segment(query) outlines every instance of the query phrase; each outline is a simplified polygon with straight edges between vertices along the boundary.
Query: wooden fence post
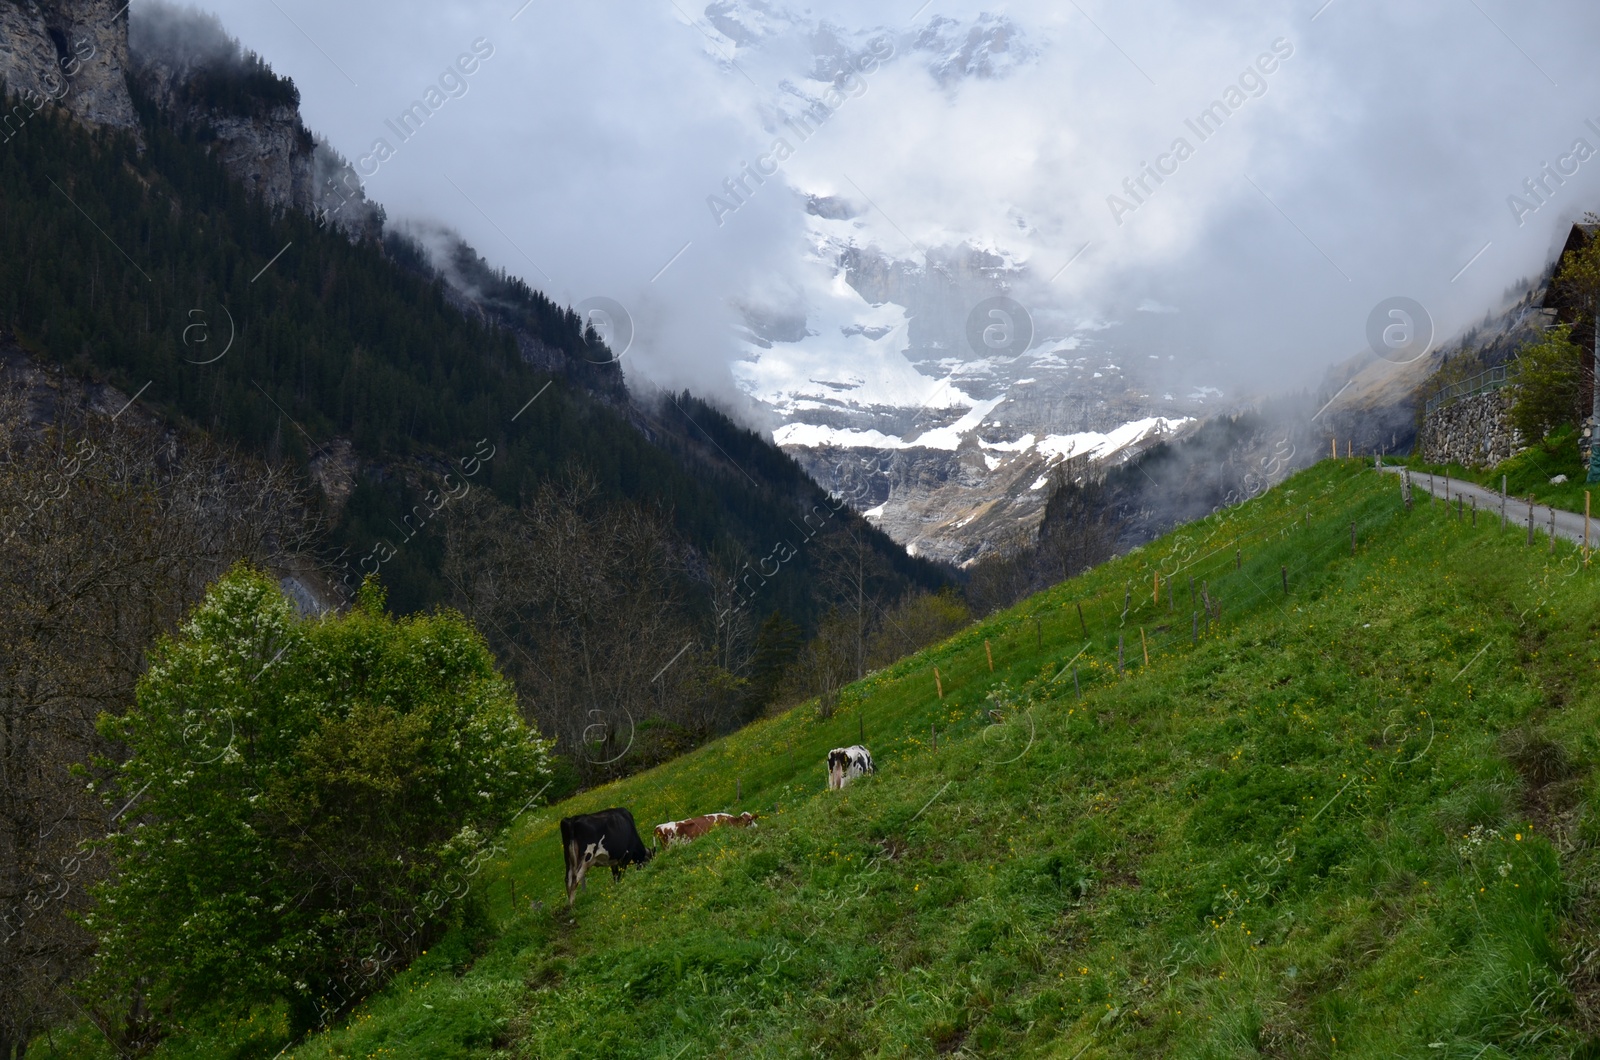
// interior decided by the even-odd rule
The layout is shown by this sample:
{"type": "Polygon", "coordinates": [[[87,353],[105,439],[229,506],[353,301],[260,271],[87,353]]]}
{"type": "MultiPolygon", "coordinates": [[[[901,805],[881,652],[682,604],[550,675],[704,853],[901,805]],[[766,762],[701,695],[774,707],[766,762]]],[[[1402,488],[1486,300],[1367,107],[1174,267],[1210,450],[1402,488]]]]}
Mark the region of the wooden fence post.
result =
{"type": "Polygon", "coordinates": [[[1287,573],[1287,567],[1285,565],[1281,567],[1281,571],[1283,591],[1286,595],[1288,594],[1287,573]]]}
{"type": "Polygon", "coordinates": [[[1330,438],[1331,452],[1331,458],[1337,461],[1337,445],[1336,438],[1330,438]]]}
{"type": "Polygon", "coordinates": [[[1118,659],[1117,663],[1119,675],[1123,673],[1124,666],[1123,657],[1123,634],[1119,631],[1118,642],[1118,659]]]}
{"type": "Polygon", "coordinates": [[[1153,604],[1159,604],[1160,594],[1160,573],[1157,569],[1153,575],[1153,604]]]}
{"type": "Polygon", "coordinates": [[[1474,528],[1476,525],[1476,498],[1474,494],[1472,498],[1471,509],[1471,524],[1474,528]]]}
{"type": "Polygon", "coordinates": [[[1193,611],[1192,616],[1191,643],[1197,643],[1198,637],[1198,611],[1193,611]]]}
{"type": "Polygon", "coordinates": [[[1242,549],[1236,549],[1236,570],[1242,569],[1242,549]]]}
{"type": "Polygon", "coordinates": [[[1586,567],[1589,562],[1589,540],[1591,491],[1585,491],[1585,513],[1583,547],[1583,562],[1586,567]]]}
{"type": "Polygon", "coordinates": [[[1500,502],[1501,531],[1505,529],[1507,520],[1506,507],[1507,496],[1506,492],[1507,476],[1503,474],[1502,477],[1500,502]]]}
{"type": "Polygon", "coordinates": [[[938,669],[935,665],[934,670],[934,674],[936,682],[936,689],[938,693],[938,696],[941,701],[944,697],[942,689],[942,682],[938,669]]]}
{"type": "Polygon", "coordinates": [[[986,638],[984,642],[985,646],[986,655],[988,662],[989,671],[992,673],[994,670],[994,665],[989,640],[986,638]]]}
{"type": "Polygon", "coordinates": [[[1144,628],[1140,627],[1141,639],[1144,666],[1148,667],[1149,663],[1147,642],[1144,628]]]}
{"type": "Polygon", "coordinates": [[[1080,618],[1080,623],[1084,635],[1086,639],[1088,637],[1086,624],[1082,610],[1081,601],[1076,603],[1078,617],[1080,618]]]}
{"type": "Polygon", "coordinates": [[[1526,546],[1531,547],[1534,541],[1533,520],[1533,505],[1531,497],[1528,502],[1527,521],[1527,535],[1526,546]]]}
{"type": "Polygon", "coordinates": [[[1556,529],[1556,518],[1554,508],[1550,506],[1549,537],[1549,552],[1553,555],[1555,551],[1556,529]]]}
{"type": "Polygon", "coordinates": [[[1401,471],[1401,490],[1404,507],[1407,511],[1411,510],[1413,506],[1410,472],[1408,468],[1401,471]]]}

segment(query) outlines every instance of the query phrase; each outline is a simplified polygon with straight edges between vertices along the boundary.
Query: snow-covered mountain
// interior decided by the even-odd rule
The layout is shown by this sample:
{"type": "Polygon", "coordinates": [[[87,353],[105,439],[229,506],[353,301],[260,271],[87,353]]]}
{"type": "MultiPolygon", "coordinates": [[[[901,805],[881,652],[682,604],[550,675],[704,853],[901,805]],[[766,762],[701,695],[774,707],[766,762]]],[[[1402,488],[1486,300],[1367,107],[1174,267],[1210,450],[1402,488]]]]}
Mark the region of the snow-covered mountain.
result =
{"type": "MultiPolygon", "coordinates": [[[[826,486],[849,494],[867,515],[913,552],[964,564],[1031,531],[1042,515],[1053,467],[1071,456],[1115,461],[1217,409],[1221,391],[1175,377],[1173,313],[1152,301],[1136,305],[1123,321],[1061,311],[1059,298],[1040,297],[1052,278],[1035,273],[1027,219],[1012,210],[1003,233],[940,231],[931,242],[904,233],[851,179],[817,178],[818,167],[783,166],[785,146],[796,151],[893,67],[917,66],[942,91],[959,91],[964,83],[1013,77],[1047,47],[1007,17],[984,14],[965,23],[939,16],[916,28],[846,27],[764,0],[719,0],[703,10],[708,58],[778,81],[764,120],[775,146],[752,167],[784,185],[794,210],[803,214],[804,245],[796,248],[797,263],[778,290],[759,285],[740,299],[738,385],[768,415],[774,439],[826,486]]],[[[757,186],[732,180],[712,210],[737,211],[757,186]]]]}
{"type": "Polygon", "coordinates": [[[1036,335],[1030,313],[1005,293],[1022,269],[970,244],[931,251],[925,262],[892,259],[836,230],[841,222],[822,219],[808,271],[812,281],[782,315],[745,309],[744,360],[735,366],[739,383],[774,419],[773,438],[827,487],[849,494],[867,515],[913,552],[963,564],[1030,531],[1042,515],[1052,467],[1073,456],[1113,462],[1194,422],[1221,395],[1204,389],[1160,390],[1168,374],[1155,353],[1134,364],[1118,352],[1115,323],[1085,319],[1065,335],[1036,335]],[[951,319],[950,307],[968,307],[964,319],[951,319]]]}

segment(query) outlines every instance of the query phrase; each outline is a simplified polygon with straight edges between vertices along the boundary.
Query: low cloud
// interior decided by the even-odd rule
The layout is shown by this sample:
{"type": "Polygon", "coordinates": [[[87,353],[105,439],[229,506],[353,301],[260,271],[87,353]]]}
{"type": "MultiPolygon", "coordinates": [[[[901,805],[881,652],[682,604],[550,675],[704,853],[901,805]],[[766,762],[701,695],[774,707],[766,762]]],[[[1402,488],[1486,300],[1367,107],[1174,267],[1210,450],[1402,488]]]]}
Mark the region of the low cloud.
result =
{"type": "Polygon", "coordinates": [[[968,241],[1021,267],[1009,293],[1030,308],[1045,340],[1057,320],[1146,321],[1106,332],[1137,356],[1172,356],[1228,389],[1313,382],[1329,363],[1365,349],[1368,314],[1388,297],[1420,301],[1445,337],[1480,317],[1519,279],[1543,269],[1571,222],[1599,203],[1600,163],[1576,157],[1578,140],[1600,152],[1600,75],[1587,52],[1600,32],[1600,8],[1568,1],[1427,6],[1307,2],[1123,5],[1026,2],[897,13],[829,0],[792,7],[764,0],[636,7],[470,2],[448,5],[401,2],[362,10],[290,0],[272,6],[220,0],[203,5],[301,87],[306,120],[352,160],[470,40],[492,39],[496,57],[368,181],[391,215],[450,224],[486,255],[566,303],[610,296],[629,308],[637,332],[626,370],[661,384],[731,395],[737,327],[765,299],[791,317],[831,251],[815,237],[823,208],[861,244],[919,264],[928,250],[968,241]],[[843,102],[777,165],[770,152],[789,120],[838,86],[843,102]],[[875,47],[892,54],[847,85],[847,62],[875,47]],[[1203,139],[1188,124],[1211,114],[1203,139]],[[1112,215],[1110,195],[1135,207],[1112,215]],[[708,194],[734,208],[708,211],[708,194]]]}

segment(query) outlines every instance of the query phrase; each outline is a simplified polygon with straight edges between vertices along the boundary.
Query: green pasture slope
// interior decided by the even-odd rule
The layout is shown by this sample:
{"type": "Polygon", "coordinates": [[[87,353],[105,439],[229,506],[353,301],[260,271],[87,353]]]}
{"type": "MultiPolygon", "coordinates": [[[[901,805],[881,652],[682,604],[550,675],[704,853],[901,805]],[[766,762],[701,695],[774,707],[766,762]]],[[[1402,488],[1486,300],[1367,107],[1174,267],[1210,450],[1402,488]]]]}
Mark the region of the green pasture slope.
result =
{"type": "MultiPolygon", "coordinates": [[[[1401,509],[1398,483],[1356,460],[1325,461],[1248,504],[1216,514],[1036,597],[851,687],[830,721],[809,704],[644,774],[525,816],[506,840],[510,853],[472,882],[489,905],[489,930],[454,932],[337,1028],[289,1050],[289,1057],[761,1057],[765,1056],[1356,1057],[1450,1060],[1600,1056],[1600,816],[1593,812],[1600,734],[1596,668],[1600,565],[1586,571],[1569,545],[1526,547],[1522,529],[1457,521],[1442,503],[1401,509]],[[712,810],[758,810],[759,830],[718,832],[614,881],[597,872],[571,915],[565,912],[557,818],[612,805],[629,806],[642,825],[712,810]],[[825,791],[824,753],[864,731],[879,773],[839,794],[825,791]],[[1191,575],[1220,611],[1192,642],[1191,575]]],[[[283,1045],[281,1019],[265,1012],[165,1045],[163,1056],[271,1056],[283,1045]]]]}

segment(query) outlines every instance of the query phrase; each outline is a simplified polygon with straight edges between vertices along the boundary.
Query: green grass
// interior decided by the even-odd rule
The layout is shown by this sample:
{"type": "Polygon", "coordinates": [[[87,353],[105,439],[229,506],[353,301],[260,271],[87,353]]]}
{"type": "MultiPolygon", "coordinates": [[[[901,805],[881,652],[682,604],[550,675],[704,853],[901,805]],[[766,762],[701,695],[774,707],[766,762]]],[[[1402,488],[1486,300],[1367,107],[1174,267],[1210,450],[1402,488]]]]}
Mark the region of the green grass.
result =
{"type": "MultiPolygon", "coordinates": [[[[1491,468],[1470,468],[1454,463],[1446,465],[1429,464],[1416,457],[1400,461],[1418,471],[1449,475],[1454,480],[1467,481],[1498,491],[1505,476],[1507,493],[1514,498],[1533,498],[1537,503],[1581,514],[1584,510],[1586,490],[1594,491],[1596,486],[1586,486],[1587,468],[1580,455],[1578,434],[1572,427],[1563,427],[1544,440],[1491,468]],[[1559,475],[1567,475],[1568,482],[1553,485],[1549,480],[1559,475]]],[[[1596,506],[1595,514],[1600,517],[1600,506],[1596,506]]]]}
{"type": "MultiPolygon", "coordinates": [[[[473,882],[490,929],[456,929],[336,1028],[285,1053],[296,1058],[369,1057],[1039,1056],[1062,1057],[1413,1057],[1437,1060],[1594,1056],[1600,965],[1591,952],[1600,882],[1600,816],[1591,812],[1600,747],[1596,630],[1600,592],[1568,546],[1526,548],[1522,532],[1457,522],[1437,506],[1402,512],[1395,481],[1349,461],[1326,461],[1256,500],[1213,516],[1051,590],[851,687],[831,720],[807,706],[748,728],[662,767],[524,816],[507,838],[508,854],[473,882]],[[630,806],[642,825],[722,808],[761,811],[759,830],[717,832],[613,881],[597,873],[571,916],[565,910],[557,818],[610,805],[630,806]],[[880,772],[839,794],[824,791],[823,754],[864,732],[880,772]],[[1220,603],[1221,618],[1191,644],[1190,575],[1220,603]],[[1089,644],[1077,661],[1081,700],[1063,663],[1089,644]],[[1151,600],[1155,571],[1164,571],[1161,602],[1151,600]]],[[[159,1050],[162,1057],[272,1057],[284,1044],[280,1016],[260,1011],[252,1022],[206,1019],[159,1050]]]]}

